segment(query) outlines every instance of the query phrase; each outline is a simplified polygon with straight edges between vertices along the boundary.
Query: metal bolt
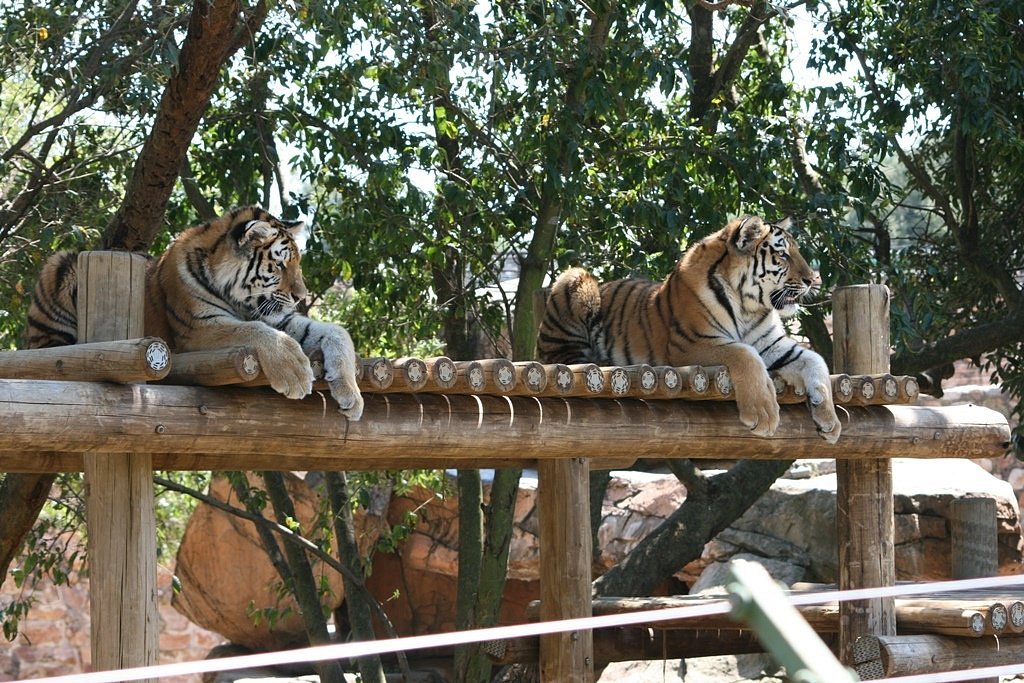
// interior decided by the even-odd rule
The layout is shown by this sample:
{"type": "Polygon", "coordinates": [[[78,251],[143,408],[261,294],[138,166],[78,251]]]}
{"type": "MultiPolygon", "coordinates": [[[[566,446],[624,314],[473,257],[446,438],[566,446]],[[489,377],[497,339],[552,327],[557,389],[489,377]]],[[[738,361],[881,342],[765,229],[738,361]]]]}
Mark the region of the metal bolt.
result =
{"type": "Polygon", "coordinates": [[[158,434],[163,434],[165,430],[165,426],[161,424],[157,424],[155,428],[155,432],[158,434]]]}
{"type": "Polygon", "coordinates": [[[208,407],[205,405],[200,405],[198,409],[199,413],[202,415],[206,415],[210,412],[209,411],[208,407]]]}

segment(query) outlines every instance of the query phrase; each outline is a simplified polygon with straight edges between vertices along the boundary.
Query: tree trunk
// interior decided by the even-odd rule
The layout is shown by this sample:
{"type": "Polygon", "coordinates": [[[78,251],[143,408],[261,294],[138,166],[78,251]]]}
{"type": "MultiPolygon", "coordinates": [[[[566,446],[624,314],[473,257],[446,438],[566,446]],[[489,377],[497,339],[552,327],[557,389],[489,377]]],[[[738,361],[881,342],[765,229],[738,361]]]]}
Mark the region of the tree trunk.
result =
{"type": "Polygon", "coordinates": [[[190,144],[217,84],[222,66],[235,51],[259,29],[268,9],[262,0],[244,17],[240,1],[216,2],[195,0],[186,37],[181,50],[177,66],[165,88],[152,129],[138,157],[121,206],[106,229],[103,238],[103,249],[145,250],[160,231],[167,203],[184,161],[190,144]]]}
{"type": "Polygon", "coordinates": [[[728,471],[705,479],[698,474],[687,481],[687,496],[682,505],[649,535],[620,563],[595,581],[595,595],[630,597],[650,595],[659,584],[691,561],[700,557],[706,542],[724,529],[747,510],[751,503],[768,490],[773,482],[787,470],[792,461],[748,461],[740,461],[728,471]]]}
{"type": "MultiPolygon", "coordinates": [[[[373,599],[368,593],[364,585],[357,585],[353,577],[366,578],[356,541],[346,472],[324,472],[327,491],[333,515],[335,536],[337,540],[339,560],[348,568],[349,574],[342,574],[345,596],[345,605],[351,632],[355,641],[367,641],[376,639],[373,624],[373,609],[369,601],[373,599]]],[[[373,655],[357,659],[358,672],[363,683],[384,683],[385,679],[380,657],[373,655]]]]}
{"type": "MultiPolygon", "coordinates": [[[[290,583],[287,577],[281,576],[295,597],[299,607],[309,641],[311,645],[321,645],[330,643],[326,618],[311,565],[304,549],[293,543],[287,541],[284,545],[284,554],[290,570],[290,583]]],[[[269,499],[273,507],[276,518],[279,524],[287,526],[290,520],[297,519],[292,501],[287,491],[282,473],[267,471],[262,473],[269,499]]],[[[314,667],[322,683],[344,683],[343,673],[338,662],[331,660],[316,663],[314,667]]]]}
{"type": "Polygon", "coordinates": [[[21,474],[7,473],[0,482],[0,579],[6,577],[9,566],[19,551],[25,537],[29,532],[46,500],[55,479],[54,474],[21,474]]]}

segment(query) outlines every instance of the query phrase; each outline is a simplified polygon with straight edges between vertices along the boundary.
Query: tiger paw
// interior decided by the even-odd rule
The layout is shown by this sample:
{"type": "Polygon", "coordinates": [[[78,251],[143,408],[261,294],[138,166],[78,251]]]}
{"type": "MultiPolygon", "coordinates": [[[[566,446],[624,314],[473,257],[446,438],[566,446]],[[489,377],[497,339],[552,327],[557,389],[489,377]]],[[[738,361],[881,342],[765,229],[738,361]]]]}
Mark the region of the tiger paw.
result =
{"type": "Polygon", "coordinates": [[[284,334],[276,334],[257,349],[261,368],[270,385],[274,390],[291,399],[301,399],[311,393],[314,378],[313,371],[308,360],[297,342],[284,334]]]}
{"type": "Polygon", "coordinates": [[[323,354],[324,378],[330,387],[331,393],[343,414],[351,421],[360,420],[364,406],[364,401],[359,390],[355,372],[356,356],[353,343],[346,330],[338,326],[333,327],[320,341],[320,350],[323,354]]]}
{"type": "Polygon", "coordinates": [[[780,419],[780,413],[774,390],[774,384],[765,372],[764,382],[752,383],[745,387],[740,385],[736,386],[737,402],[741,423],[748,427],[754,435],[764,437],[772,436],[778,428],[780,419]]]}
{"type": "Polygon", "coordinates": [[[341,413],[346,416],[349,421],[358,421],[361,417],[364,407],[364,400],[359,391],[357,386],[354,385],[354,376],[351,383],[341,380],[329,381],[328,383],[333,397],[338,404],[341,413]]]}
{"type": "Polygon", "coordinates": [[[842,429],[840,421],[830,400],[827,404],[822,404],[818,406],[811,405],[812,417],[816,425],[819,435],[829,443],[833,444],[837,442],[840,436],[842,429]]]}
{"type": "Polygon", "coordinates": [[[841,424],[836,413],[831,394],[830,386],[826,380],[817,383],[809,382],[807,388],[808,404],[819,435],[829,443],[837,443],[842,430],[841,424]]]}

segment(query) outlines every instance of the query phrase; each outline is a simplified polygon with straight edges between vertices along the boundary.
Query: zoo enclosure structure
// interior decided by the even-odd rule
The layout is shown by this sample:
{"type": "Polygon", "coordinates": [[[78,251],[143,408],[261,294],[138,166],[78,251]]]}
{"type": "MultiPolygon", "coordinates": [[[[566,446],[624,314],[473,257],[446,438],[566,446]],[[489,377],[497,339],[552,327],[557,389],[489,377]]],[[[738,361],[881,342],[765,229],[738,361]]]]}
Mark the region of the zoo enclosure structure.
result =
{"type": "MultiPolygon", "coordinates": [[[[780,384],[781,422],[775,437],[757,438],[738,421],[728,375],[722,368],[606,368],[513,363],[501,359],[457,363],[444,358],[363,361],[366,408],[361,421],[349,424],[322,392],[295,402],[266,389],[165,383],[260,384],[259,360],[247,348],[172,355],[162,340],[142,337],[143,259],[124,252],[84,252],[79,259],[79,346],[0,353],[0,472],[86,472],[91,572],[92,660],[96,670],[155,664],[157,635],[152,469],[335,470],[537,467],[539,484],[541,591],[541,620],[590,616],[592,609],[588,469],[627,466],[640,457],[733,459],[834,457],[838,460],[837,525],[841,588],[881,587],[895,584],[891,457],[991,457],[1002,453],[1010,433],[1004,416],[977,406],[935,408],[906,405],[918,392],[913,379],[888,375],[888,292],[883,286],[863,285],[834,292],[835,367],[844,373],[832,376],[844,432],[836,445],[821,440],[799,395],[780,384]]],[[[541,636],[538,654],[542,680],[561,683],[593,680],[593,633],[579,632],[541,636]]],[[[896,635],[894,599],[882,598],[840,606],[838,647],[844,661],[851,664],[855,637],[896,635]]]]}

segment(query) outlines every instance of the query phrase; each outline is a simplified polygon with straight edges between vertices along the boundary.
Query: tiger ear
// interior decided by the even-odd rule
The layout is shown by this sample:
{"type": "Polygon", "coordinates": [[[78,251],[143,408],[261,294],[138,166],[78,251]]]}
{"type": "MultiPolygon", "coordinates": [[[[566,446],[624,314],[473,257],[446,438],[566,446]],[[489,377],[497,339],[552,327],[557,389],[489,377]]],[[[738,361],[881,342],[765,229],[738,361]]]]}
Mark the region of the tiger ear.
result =
{"type": "Polygon", "coordinates": [[[779,228],[788,231],[796,224],[794,219],[790,216],[788,216],[774,225],[779,228]]]}
{"type": "Polygon", "coordinates": [[[277,229],[270,225],[268,222],[260,220],[252,220],[240,225],[235,228],[235,234],[239,246],[245,246],[253,244],[257,245],[261,245],[274,238],[278,234],[277,229]]]}
{"type": "Polygon", "coordinates": [[[305,251],[309,233],[308,227],[304,221],[294,221],[290,222],[284,222],[284,229],[290,234],[296,245],[300,253],[305,251]]]}
{"type": "Polygon", "coordinates": [[[731,241],[735,248],[742,253],[749,253],[768,233],[770,228],[760,217],[754,216],[745,216],[737,221],[735,229],[733,232],[731,241]]]}

